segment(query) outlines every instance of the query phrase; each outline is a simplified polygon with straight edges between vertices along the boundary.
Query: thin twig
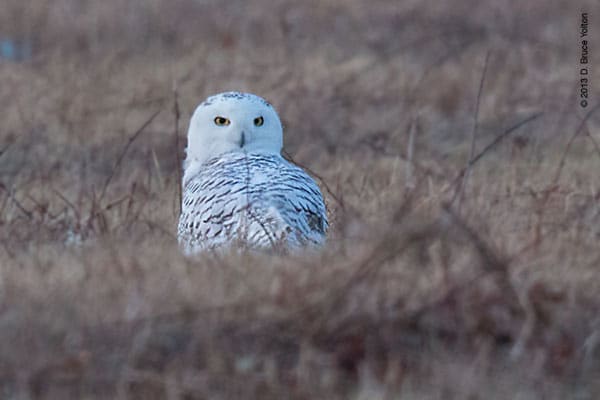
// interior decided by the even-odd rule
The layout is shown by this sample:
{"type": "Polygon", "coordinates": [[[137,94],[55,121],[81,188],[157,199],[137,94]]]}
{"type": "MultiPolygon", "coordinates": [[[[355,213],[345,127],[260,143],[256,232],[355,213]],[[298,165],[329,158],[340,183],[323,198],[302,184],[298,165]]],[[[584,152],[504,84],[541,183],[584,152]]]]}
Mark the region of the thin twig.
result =
{"type": "Polygon", "coordinates": [[[594,147],[595,152],[600,158],[600,146],[589,130],[589,129],[586,128],[586,134],[592,143],[594,147]]]}
{"type": "Polygon", "coordinates": [[[489,243],[482,239],[477,231],[468,225],[466,221],[456,212],[452,208],[450,204],[444,204],[442,208],[445,214],[452,223],[452,225],[458,228],[473,245],[482,259],[486,261],[484,266],[487,270],[499,272],[508,277],[508,263],[506,259],[499,256],[489,243]]]}
{"type": "Polygon", "coordinates": [[[356,266],[351,274],[348,278],[341,282],[333,289],[327,293],[327,297],[321,302],[303,305],[296,311],[300,314],[314,314],[307,320],[314,320],[314,326],[319,326],[323,321],[323,316],[330,315],[330,312],[325,311],[324,307],[328,308],[328,311],[332,311],[338,307],[341,301],[346,299],[352,288],[358,282],[363,282],[370,276],[381,270],[381,266],[397,257],[403,253],[420,237],[424,236],[424,232],[430,232],[433,225],[423,227],[415,232],[411,232],[407,239],[398,244],[398,235],[397,224],[405,218],[410,212],[414,204],[414,195],[415,192],[410,192],[405,200],[394,212],[390,219],[391,223],[389,227],[376,244],[367,255],[357,262],[356,266]]]}
{"type": "Polygon", "coordinates": [[[509,128],[502,134],[495,138],[494,141],[487,146],[476,156],[472,160],[467,167],[472,167],[476,163],[489,151],[495,147],[495,146],[509,135],[521,127],[538,118],[544,114],[543,112],[539,112],[535,114],[516,124],[509,128]]]}
{"type": "MultiPolygon", "coordinates": [[[[466,167],[465,167],[458,173],[456,177],[452,183],[449,187],[449,189],[454,187],[463,180],[462,179],[467,169],[471,168],[486,154],[500,143],[504,139],[509,135],[524,125],[538,118],[544,114],[543,112],[539,112],[532,115],[521,121],[509,128],[499,135],[488,145],[474,157],[471,160],[466,167]]],[[[456,191],[454,197],[456,197],[458,191],[456,191]]],[[[454,198],[451,201],[453,204],[454,198]]]]}
{"type": "Polygon", "coordinates": [[[323,177],[322,177],[309,168],[295,161],[289,153],[284,149],[281,150],[285,158],[290,162],[296,165],[309,172],[309,174],[313,176],[318,179],[323,186],[331,197],[344,209],[344,204],[329,186],[323,177]]]}
{"type": "Polygon", "coordinates": [[[173,103],[174,125],[174,132],[173,130],[176,159],[177,176],[178,188],[178,210],[177,215],[181,214],[182,194],[182,165],[180,152],[179,147],[179,131],[180,109],[178,99],[178,92],[177,83],[176,80],[173,84],[173,103]]]}
{"type": "Polygon", "coordinates": [[[146,127],[150,125],[151,123],[162,110],[162,108],[160,108],[151,115],[144,123],[128,140],[121,153],[117,159],[110,173],[105,182],[102,190],[100,195],[98,199],[98,203],[100,203],[104,197],[106,193],[108,187],[110,183],[113,178],[116,171],[119,167],[130,146],[140,134],[144,131],[146,127]]]}
{"type": "Polygon", "coordinates": [[[579,135],[583,130],[585,126],[587,121],[600,107],[600,102],[598,104],[588,111],[588,112],[581,121],[577,129],[570,138],[561,157],[559,164],[552,182],[556,184],[560,178],[568,154],[574,141],[579,135]]]}
{"type": "Polygon", "coordinates": [[[152,158],[157,175],[157,178],[159,186],[161,193],[164,189],[164,184],[163,175],[161,171],[161,168],[160,163],[156,154],[156,152],[154,148],[153,148],[151,152],[152,154],[152,158]]]}
{"type": "Polygon", "coordinates": [[[458,209],[460,213],[460,207],[461,207],[463,198],[471,168],[470,169],[471,163],[475,154],[476,142],[476,138],[478,130],[478,121],[481,98],[485,80],[488,64],[490,53],[489,49],[485,57],[480,81],[476,101],[476,106],[474,116],[469,156],[469,160],[463,177],[459,195],[458,198],[458,209]]]}
{"type": "Polygon", "coordinates": [[[12,201],[23,214],[29,219],[33,219],[33,213],[25,208],[16,198],[14,194],[13,190],[8,190],[7,192],[9,196],[12,201]]]}
{"type": "Polygon", "coordinates": [[[463,52],[479,40],[476,38],[469,38],[458,45],[451,48],[423,69],[421,76],[415,82],[407,97],[409,102],[413,104],[413,107],[419,108],[419,105],[422,100],[423,96],[421,96],[423,84],[429,77],[430,73],[444,64],[449,60],[459,56],[463,52]]]}
{"type": "Polygon", "coordinates": [[[14,142],[10,142],[0,150],[0,158],[3,155],[14,142]]]}
{"type": "Polygon", "coordinates": [[[414,166],[413,162],[414,150],[414,140],[416,129],[417,122],[417,118],[413,118],[409,131],[409,135],[407,147],[405,178],[405,188],[409,190],[414,189],[414,166]]]}
{"type": "Polygon", "coordinates": [[[79,211],[73,203],[69,200],[61,193],[55,189],[51,188],[52,192],[56,194],[67,206],[73,210],[78,221],[82,220],[81,219],[81,216],[79,211]]]}
{"type": "MultiPolygon", "coordinates": [[[[542,240],[548,234],[543,234],[541,228],[541,222],[546,209],[546,205],[550,198],[551,194],[555,192],[558,188],[558,181],[560,178],[567,156],[574,141],[583,130],[586,125],[587,120],[600,108],[600,103],[588,111],[567,143],[556,171],[553,179],[547,189],[543,191],[543,195],[538,202],[538,213],[537,218],[539,222],[533,240],[529,243],[525,244],[520,250],[516,252],[516,255],[520,255],[525,253],[534,248],[538,247],[542,240]]],[[[596,145],[595,141],[588,132],[589,137],[593,142],[596,145]]]]}

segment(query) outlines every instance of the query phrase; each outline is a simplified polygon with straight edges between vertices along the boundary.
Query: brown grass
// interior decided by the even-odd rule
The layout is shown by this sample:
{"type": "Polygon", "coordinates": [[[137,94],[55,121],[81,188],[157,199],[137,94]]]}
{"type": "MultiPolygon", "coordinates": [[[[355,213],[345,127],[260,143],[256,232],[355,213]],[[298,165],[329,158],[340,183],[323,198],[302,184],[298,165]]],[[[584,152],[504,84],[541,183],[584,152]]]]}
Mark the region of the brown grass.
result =
{"type": "MultiPolygon", "coordinates": [[[[6,0],[0,8],[0,37],[31,45],[31,59],[0,64],[0,399],[592,399],[600,390],[600,276],[599,227],[600,116],[578,108],[578,13],[595,2],[500,2],[334,1],[140,1],[6,0]],[[198,102],[211,93],[234,89],[254,92],[273,102],[285,123],[285,151],[321,178],[333,222],[329,242],[322,254],[288,258],[254,254],[184,259],[174,236],[179,206],[179,168],[189,116],[198,102]]],[[[592,68],[591,109],[599,100],[600,68],[592,68]]],[[[591,24],[592,43],[600,43],[600,32],[591,24]]],[[[599,51],[591,51],[593,66],[600,65],[599,51]]]]}

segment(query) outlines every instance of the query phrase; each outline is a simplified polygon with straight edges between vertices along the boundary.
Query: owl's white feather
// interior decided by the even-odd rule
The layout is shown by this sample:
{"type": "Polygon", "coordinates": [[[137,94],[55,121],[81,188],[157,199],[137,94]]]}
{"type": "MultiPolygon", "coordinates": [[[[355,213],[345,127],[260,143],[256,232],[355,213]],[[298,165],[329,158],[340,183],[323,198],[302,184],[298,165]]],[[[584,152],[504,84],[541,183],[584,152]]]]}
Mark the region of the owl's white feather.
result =
{"type": "Polygon", "coordinates": [[[280,154],[283,140],[282,127],[278,115],[270,104],[258,96],[236,92],[227,92],[210,97],[197,108],[192,117],[188,134],[187,156],[184,165],[182,210],[179,222],[178,237],[181,246],[187,254],[225,246],[239,246],[251,248],[266,248],[287,249],[322,244],[328,227],[326,210],[322,195],[315,181],[300,168],[286,161],[280,154]]]}

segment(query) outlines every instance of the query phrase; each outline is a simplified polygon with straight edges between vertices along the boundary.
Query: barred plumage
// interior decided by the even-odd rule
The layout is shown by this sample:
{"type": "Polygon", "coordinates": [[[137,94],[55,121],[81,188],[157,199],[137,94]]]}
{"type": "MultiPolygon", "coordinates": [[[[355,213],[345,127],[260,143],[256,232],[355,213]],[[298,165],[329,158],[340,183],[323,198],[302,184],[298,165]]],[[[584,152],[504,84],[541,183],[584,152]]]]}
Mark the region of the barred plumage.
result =
{"type": "Polygon", "coordinates": [[[289,163],[279,155],[247,154],[234,152],[208,161],[185,185],[178,236],[187,253],[233,243],[254,248],[266,248],[275,247],[290,248],[322,243],[327,227],[326,211],[318,186],[303,170],[289,163]]]}
{"type": "Polygon", "coordinates": [[[323,244],[328,226],[325,204],[318,186],[313,179],[300,168],[286,161],[280,154],[282,130],[278,116],[269,104],[257,96],[235,92],[212,96],[199,106],[192,118],[188,140],[188,153],[183,181],[182,209],[178,230],[179,242],[187,254],[223,246],[238,245],[242,247],[287,249],[323,244]]]}

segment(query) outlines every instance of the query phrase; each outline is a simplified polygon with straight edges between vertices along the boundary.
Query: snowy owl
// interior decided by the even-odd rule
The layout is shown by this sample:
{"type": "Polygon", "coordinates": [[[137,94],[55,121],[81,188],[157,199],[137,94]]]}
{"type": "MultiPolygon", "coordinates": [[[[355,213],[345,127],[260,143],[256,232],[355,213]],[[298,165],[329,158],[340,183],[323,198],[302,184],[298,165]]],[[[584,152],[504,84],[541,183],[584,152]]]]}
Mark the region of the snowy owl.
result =
{"type": "Polygon", "coordinates": [[[226,92],[209,97],[197,107],[191,119],[188,134],[188,142],[184,164],[182,207],[178,229],[178,240],[185,253],[191,254],[214,248],[237,246],[254,249],[277,249],[288,250],[323,244],[328,226],[327,215],[323,197],[316,182],[303,170],[285,160],[281,155],[283,140],[282,124],[274,108],[262,98],[252,94],[236,92],[226,92]]]}

